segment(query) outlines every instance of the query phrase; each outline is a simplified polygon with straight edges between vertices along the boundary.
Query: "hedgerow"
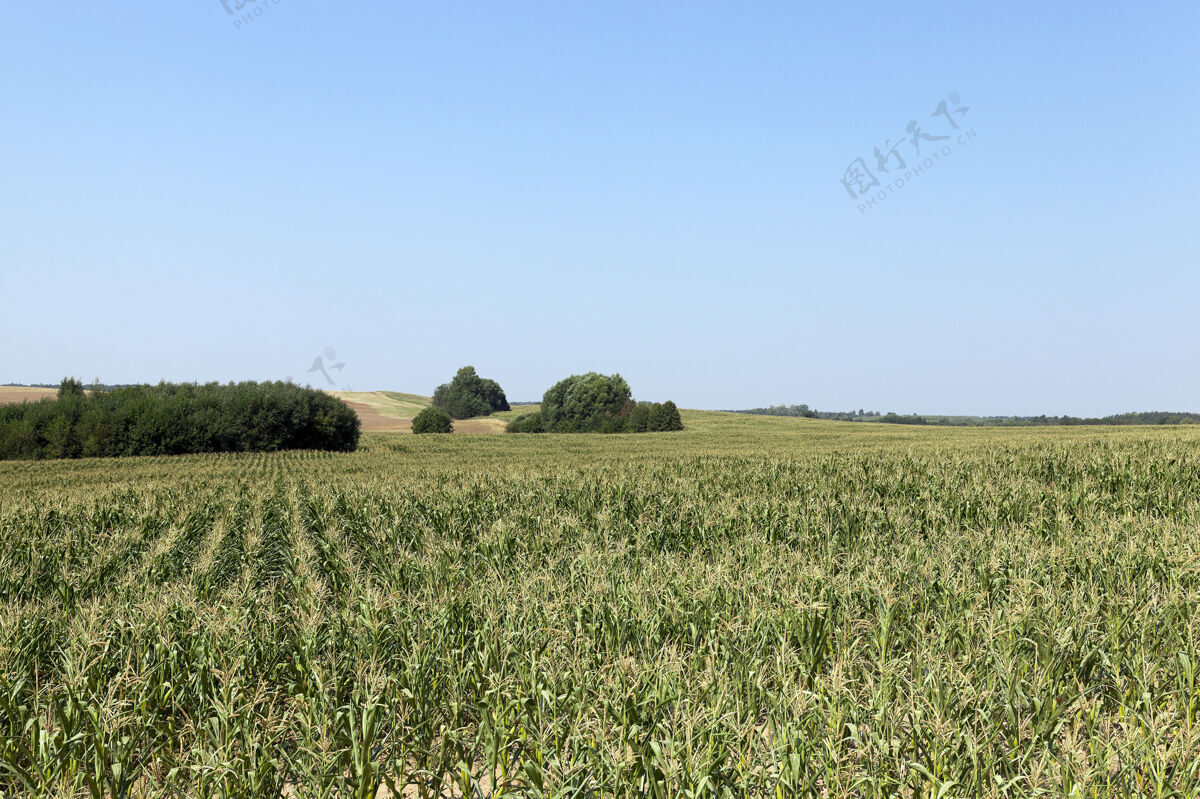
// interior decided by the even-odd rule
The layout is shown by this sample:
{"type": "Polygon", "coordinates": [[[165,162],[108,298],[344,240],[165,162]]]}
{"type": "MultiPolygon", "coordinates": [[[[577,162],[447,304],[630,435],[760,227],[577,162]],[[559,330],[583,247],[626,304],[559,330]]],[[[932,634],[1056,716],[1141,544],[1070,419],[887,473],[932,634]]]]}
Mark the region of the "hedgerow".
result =
{"type": "Polygon", "coordinates": [[[141,385],[85,394],[77,380],[64,380],[57,399],[0,407],[0,459],[38,459],[304,449],[351,451],[357,447],[361,424],[355,412],[339,399],[319,391],[284,382],[141,385]]]}

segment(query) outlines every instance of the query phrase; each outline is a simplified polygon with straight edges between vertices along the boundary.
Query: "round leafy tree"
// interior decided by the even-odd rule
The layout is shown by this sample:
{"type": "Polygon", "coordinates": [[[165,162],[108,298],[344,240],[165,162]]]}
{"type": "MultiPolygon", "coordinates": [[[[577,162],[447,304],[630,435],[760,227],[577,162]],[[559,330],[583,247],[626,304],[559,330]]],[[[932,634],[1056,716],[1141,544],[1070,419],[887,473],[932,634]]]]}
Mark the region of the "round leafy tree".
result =
{"type": "Polygon", "coordinates": [[[607,376],[592,372],[582,375],[573,375],[559,382],[545,392],[541,406],[542,421],[545,429],[552,432],[579,432],[599,430],[610,424],[631,405],[631,390],[629,384],[618,374],[607,376]]]}
{"type": "Polygon", "coordinates": [[[453,427],[451,417],[444,410],[434,407],[427,407],[418,413],[412,423],[412,430],[413,434],[437,433],[453,433],[453,427]]]}
{"type": "Polygon", "coordinates": [[[463,366],[450,383],[439,385],[434,392],[432,400],[433,405],[445,411],[454,419],[463,419],[488,415],[494,412],[510,410],[505,394],[496,381],[479,377],[473,366],[463,366]]]}

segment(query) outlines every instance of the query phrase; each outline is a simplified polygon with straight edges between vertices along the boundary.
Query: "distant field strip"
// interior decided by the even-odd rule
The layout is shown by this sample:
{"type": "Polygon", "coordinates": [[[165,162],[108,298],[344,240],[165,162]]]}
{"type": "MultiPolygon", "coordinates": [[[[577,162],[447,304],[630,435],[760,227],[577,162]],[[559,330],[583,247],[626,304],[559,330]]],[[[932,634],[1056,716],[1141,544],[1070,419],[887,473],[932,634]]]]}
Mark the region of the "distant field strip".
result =
{"type": "Polygon", "coordinates": [[[42,388],[19,386],[0,386],[0,405],[56,398],[58,389],[50,388],[42,388]]]}

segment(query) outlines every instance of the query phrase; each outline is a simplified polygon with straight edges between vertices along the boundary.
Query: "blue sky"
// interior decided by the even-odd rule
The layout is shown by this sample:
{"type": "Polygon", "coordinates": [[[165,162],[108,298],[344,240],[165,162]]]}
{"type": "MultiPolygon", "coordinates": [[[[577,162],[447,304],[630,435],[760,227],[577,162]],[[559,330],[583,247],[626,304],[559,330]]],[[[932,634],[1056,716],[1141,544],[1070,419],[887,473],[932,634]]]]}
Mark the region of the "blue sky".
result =
{"type": "Polygon", "coordinates": [[[67,374],[113,382],[294,378],[324,384],[308,367],[329,346],[346,368],[332,375],[342,387],[430,392],[465,362],[501,382],[512,400],[536,399],[558,378],[583,371],[622,372],[640,399],[673,399],[685,407],[724,408],[803,402],[819,408],[941,413],[1101,413],[1157,409],[1200,410],[1200,166],[1200,6],[1191,3],[1057,7],[1052,4],[542,3],[329,3],[265,0],[230,17],[218,0],[151,4],[20,3],[8,9],[0,41],[0,154],[0,335],[5,343],[0,382],[52,382],[67,374]],[[841,183],[844,171],[859,156],[881,178],[872,149],[889,141],[910,166],[920,162],[905,129],[911,119],[941,141],[918,139],[923,158],[944,145],[952,152],[862,213],[841,183]],[[962,144],[935,107],[953,91],[969,111],[953,118],[975,136],[962,144]]]}

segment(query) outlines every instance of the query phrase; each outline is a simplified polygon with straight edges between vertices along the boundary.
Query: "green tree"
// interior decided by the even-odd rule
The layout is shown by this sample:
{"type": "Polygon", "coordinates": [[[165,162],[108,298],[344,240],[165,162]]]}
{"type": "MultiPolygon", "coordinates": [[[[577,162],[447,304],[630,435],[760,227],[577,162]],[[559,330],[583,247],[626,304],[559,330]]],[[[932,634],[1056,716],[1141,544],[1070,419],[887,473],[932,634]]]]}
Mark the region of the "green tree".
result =
{"type": "Polygon", "coordinates": [[[660,403],[655,403],[651,405],[648,419],[648,430],[652,432],[660,432],[665,430],[668,422],[666,411],[664,406],[660,403]]]}
{"type": "Polygon", "coordinates": [[[57,416],[51,420],[44,433],[45,441],[45,451],[48,458],[67,458],[78,457],[79,451],[73,433],[72,427],[67,417],[63,416],[57,416]]]}
{"type": "Polygon", "coordinates": [[[432,401],[433,406],[445,410],[453,419],[465,419],[511,409],[504,393],[496,381],[479,377],[473,365],[460,368],[450,383],[439,385],[434,391],[432,401]]]}
{"type": "Polygon", "coordinates": [[[667,431],[676,431],[683,430],[683,426],[681,416],[677,407],[673,401],[668,400],[662,404],[663,411],[662,412],[663,425],[660,430],[667,431]]]}
{"type": "Polygon", "coordinates": [[[508,411],[511,409],[504,392],[496,381],[489,379],[482,379],[481,381],[483,396],[484,400],[489,404],[492,412],[508,411]]]}
{"type": "Polygon", "coordinates": [[[85,396],[84,386],[80,380],[72,377],[64,377],[59,386],[57,397],[61,399],[69,397],[81,397],[85,396]]]}
{"type": "Polygon", "coordinates": [[[652,406],[647,403],[639,403],[630,411],[627,421],[626,428],[628,432],[637,433],[648,432],[650,429],[650,418],[652,406]]]}
{"type": "Polygon", "coordinates": [[[450,415],[439,407],[427,407],[418,413],[412,423],[412,432],[416,434],[437,433],[453,433],[453,427],[450,415]]]}
{"type": "Polygon", "coordinates": [[[581,375],[573,375],[557,383],[545,392],[541,407],[541,412],[545,430],[553,432],[582,432],[599,430],[628,408],[631,396],[631,390],[627,382],[618,374],[606,376],[593,372],[581,375]]]}

